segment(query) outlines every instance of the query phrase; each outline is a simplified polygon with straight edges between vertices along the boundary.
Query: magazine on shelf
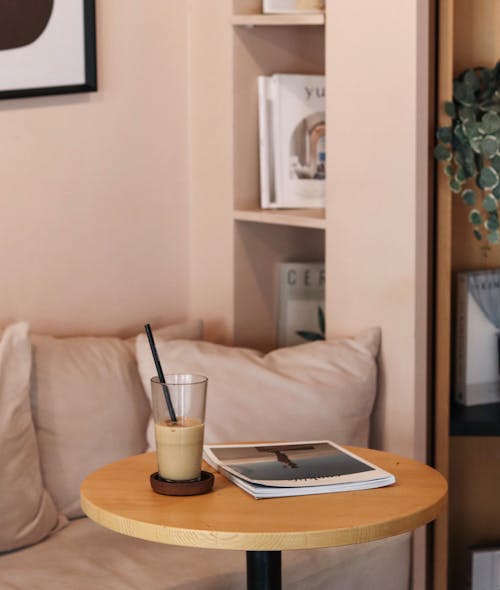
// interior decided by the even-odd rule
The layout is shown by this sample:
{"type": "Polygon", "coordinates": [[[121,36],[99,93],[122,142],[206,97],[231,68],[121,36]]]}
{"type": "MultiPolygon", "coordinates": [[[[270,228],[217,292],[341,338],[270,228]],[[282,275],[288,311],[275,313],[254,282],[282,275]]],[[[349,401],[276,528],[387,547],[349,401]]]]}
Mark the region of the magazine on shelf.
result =
{"type": "Polygon", "coordinates": [[[500,402],[500,269],[493,270],[462,272],[457,273],[455,349],[455,400],[459,403],[467,406],[490,403],[500,402]]]}
{"type": "Polygon", "coordinates": [[[325,0],[263,0],[263,14],[270,13],[319,13],[324,12],[325,6],[325,0]]]}
{"type": "Polygon", "coordinates": [[[302,344],[308,341],[321,340],[325,339],[324,305],[325,295],[325,267],[323,262],[306,263],[298,262],[278,263],[278,346],[280,347],[302,344]]]}
{"type": "Polygon", "coordinates": [[[299,441],[283,443],[204,445],[204,459],[227,478],[257,499],[362,490],[387,486],[395,483],[395,476],[330,441],[299,441]]]}
{"type": "Polygon", "coordinates": [[[321,75],[275,74],[268,77],[262,76],[258,78],[259,130],[261,208],[323,208],[325,201],[326,130],[325,119],[325,77],[321,75]]]}

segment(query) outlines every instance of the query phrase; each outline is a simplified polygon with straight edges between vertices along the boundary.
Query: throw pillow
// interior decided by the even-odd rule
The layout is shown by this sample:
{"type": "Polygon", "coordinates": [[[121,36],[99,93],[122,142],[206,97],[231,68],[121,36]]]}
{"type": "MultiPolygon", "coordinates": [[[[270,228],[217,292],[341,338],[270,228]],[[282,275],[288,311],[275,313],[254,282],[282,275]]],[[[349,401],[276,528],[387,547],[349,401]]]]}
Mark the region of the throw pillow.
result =
{"type": "MultiPolygon", "coordinates": [[[[33,335],[34,366],[32,385],[32,408],[45,484],[60,511],[70,518],[82,516],[79,499],[80,484],[89,473],[106,464],[124,457],[144,452],[146,448],[146,428],[150,414],[150,407],[144,395],[135,357],[133,341],[102,337],[73,337],[57,338],[49,336],[33,335]]],[[[188,322],[159,331],[163,337],[200,337],[200,322],[188,322]]]]}
{"type": "Polygon", "coordinates": [[[31,347],[28,334],[28,323],[18,323],[5,328],[0,343],[0,470],[1,474],[0,491],[0,511],[2,522],[0,529],[0,552],[16,549],[39,541],[57,529],[59,524],[63,524],[64,518],[60,521],[55,505],[43,486],[37,444],[31,414],[29,396],[31,361],[31,347]]]}
{"type": "MultiPolygon", "coordinates": [[[[229,347],[206,342],[156,340],[158,351],[165,373],[187,372],[208,375],[207,411],[205,437],[205,443],[266,440],[312,440],[328,439],[338,443],[364,446],[368,445],[369,421],[376,393],[377,375],[376,357],[380,338],[380,330],[372,327],[355,338],[320,341],[274,350],[267,355],[251,349],[229,347]]],[[[145,390],[150,394],[149,379],[156,373],[146,338],[141,335],[137,338],[136,349],[139,369],[145,390]]],[[[154,439],[149,442],[154,449],[154,439]]]]}

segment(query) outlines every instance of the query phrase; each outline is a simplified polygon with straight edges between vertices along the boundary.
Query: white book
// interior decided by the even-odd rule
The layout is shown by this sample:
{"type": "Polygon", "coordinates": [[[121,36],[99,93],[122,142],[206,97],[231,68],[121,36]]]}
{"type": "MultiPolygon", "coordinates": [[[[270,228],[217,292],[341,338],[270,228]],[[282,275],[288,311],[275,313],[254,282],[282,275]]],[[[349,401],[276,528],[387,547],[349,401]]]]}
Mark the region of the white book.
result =
{"type": "Polygon", "coordinates": [[[325,6],[325,0],[263,0],[263,13],[319,13],[324,12],[325,6]]]}
{"type": "Polygon", "coordinates": [[[496,402],[500,402],[499,347],[499,331],[495,325],[495,317],[500,320],[500,270],[461,272],[457,276],[455,349],[455,399],[458,403],[469,406],[496,402]]]}
{"type": "Polygon", "coordinates": [[[245,491],[258,499],[360,490],[382,487],[395,483],[395,476],[330,441],[296,441],[291,442],[209,445],[204,446],[204,458],[213,467],[245,491]]]}
{"type": "Polygon", "coordinates": [[[276,207],[274,175],[274,150],[272,132],[272,105],[270,91],[271,93],[271,78],[266,76],[258,76],[258,104],[259,126],[259,147],[260,169],[260,200],[261,208],[271,208],[276,207]]]}
{"type": "Polygon", "coordinates": [[[279,283],[278,294],[278,346],[282,347],[304,343],[308,341],[324,339],[324,325],[325,269],[324,263],[320,262],[314,263],[289,262],[278,264],[278,279],[279,283]]]}
{"type": "Polygon", "coordinates": [[[276,206],[283,208],[324,208],[325,200],[326,133],[325,112],[325,75],[275,74],[271,78],[273,144],[274,148],[274,166],[276,206]]]}

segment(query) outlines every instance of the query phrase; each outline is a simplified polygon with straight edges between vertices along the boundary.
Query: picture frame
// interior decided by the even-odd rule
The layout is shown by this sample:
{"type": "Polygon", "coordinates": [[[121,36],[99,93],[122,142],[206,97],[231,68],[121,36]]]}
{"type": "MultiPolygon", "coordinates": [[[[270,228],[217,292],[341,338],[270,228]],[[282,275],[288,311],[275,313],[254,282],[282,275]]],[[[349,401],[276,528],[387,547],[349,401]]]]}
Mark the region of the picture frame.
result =
{"type": "Polygon", "coordinates": [[[97,81],[95,9],[95,0],[17,0],[13,3],[9,0],[0,0],[0,99],[42,96],[97,91],[97,81]]]}

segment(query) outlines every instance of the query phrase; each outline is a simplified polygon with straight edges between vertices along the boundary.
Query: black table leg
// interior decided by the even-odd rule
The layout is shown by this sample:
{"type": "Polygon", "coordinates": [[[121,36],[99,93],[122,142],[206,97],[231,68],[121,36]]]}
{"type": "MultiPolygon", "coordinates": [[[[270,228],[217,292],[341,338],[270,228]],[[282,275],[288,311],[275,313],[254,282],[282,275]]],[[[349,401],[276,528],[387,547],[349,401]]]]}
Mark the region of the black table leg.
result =
{"type": "Polygon", "coordinates": [[[246,551],[247,571],[247,590],[281,590],[281,551],[246,551]]]}

